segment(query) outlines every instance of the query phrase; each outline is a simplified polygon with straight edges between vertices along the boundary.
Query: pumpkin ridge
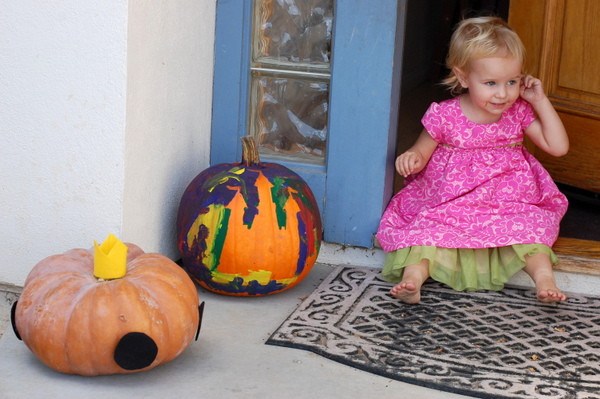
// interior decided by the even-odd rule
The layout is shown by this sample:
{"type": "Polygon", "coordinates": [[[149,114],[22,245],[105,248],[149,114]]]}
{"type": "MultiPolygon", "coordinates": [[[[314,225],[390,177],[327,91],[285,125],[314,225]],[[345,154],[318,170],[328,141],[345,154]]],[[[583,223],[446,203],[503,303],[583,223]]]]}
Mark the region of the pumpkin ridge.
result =
{"type": "MultiPolygon", "coordinates": [[[[173,290],[177,297],[191,292],[187,286],[185,291],[181,287],[183,282],[185,285],[185,280],[179,275],[165,277],[163,273],[164,270],[160,268],[153,268],[152,265],[144,268],[143,274],[139,274],[132,276],[128,281],[138,287],[142,286],[147,290],[146,284],[148,284],[148,278],[156,278],[157,280],[150,283],[152,286],[157,285],[163,285],[168,287],[173,290]]],[[[195,292],[195,286],[190,282],[195,292]]],[[[186,275],[186,279],[190,279],[186,275]]]]}
{"type": "Polygon", "coordinates": [[[37,302],[46,303],[50,292],[54,292],[60,289],[64,289],[64,286],[70,282],[77,282],[80,278],[79,274],[68,272],[65,277],[61,273],[55,272],[50,275],[51,279],[45,274],[39,276],[34,279],[31,279],[27,286],[28,289],[24,289],[20,299],[23,303],[22,306],[26,305],[25,299],[31,296],[28,302],[37,303],[37,302]]]}
{"type": "MultiPolygon", "coordinates": [[[[186,320],[194,322],[198,317],[198,313],[197,306],[184,306],[193,301],[197,302],[197,291],[196,287],[190,279],[187,273],[183,269],[165,257],[157,254],[158,257],[167,259],[170,263],[163,263],[151,262],[152,258],[149,256],[140,257],[136,265],[143,275],[143,279],[138,279],[130,278],[129,282],[135,284],[138,290],[142,290],[158,304],[160,309],[171,309],[173,310],[159,313],[159,316],[163,317],[165,327],[168,331],[168,336],[172,335],[170,327],[181,323],[181,320],[186,320]],[[164,298],[169,298],[170,302],[176,300],[180,302],[176,307],[172,302],[164,303],[164,298]],[[175,317],[174,312],[185,313],[182,317],[175,317]],[[168,271],[172,272],[165,275],[164,271],[168,271]],[[148,284],[152,285],[150,288],[148,284]]],[[[178,342],[181,338],[191,343],[192,335],[184,337],[167,338],[168,341],[178,342]]],[[[183,351],[184,347],[179,350],[183,351]]]]}
{"type": "Polygon", "coordinates": [[[155,360],[162,362],[170,361],[179,355],[193,339],[196,331],[187,331],[183,326],[189,323],[195,325],[199,324],[197,307],[188,307],[190,293],[185,293],[166,281],[154,281],[150,283],[146,280],[142,280],[135,283],[137,288],[138,298],[143,303],[147,304],[150,299],[158,306],[146,306],[147,316],[152,322],[149,329],[153,334],[149,334],[159,346],[159,350],[155,360]],[[167,302],[162,298],[170,298],[167,302]],[[153,285],[149,288],[147,284],[153,285]]]}
{"type": "MultiPolygon", "coordinates": [[[[181,267],[165,256],[158,254],[153,254],[149,253],[139,257],[130,263],[131,266],[130,271],[131,277],[140,277],[149,275],[151,273],[155,274],[158,280],[164,281],[165,276],[159,273],[154,273],[157,271],[168,271],[175,275],[178,281],[191,287],[195,287],[189,279],[188,275],[181,267]],[[157,262],[157,261],[161,260],[166,263],[157,262]],[[187,284],[188,281],[191,284],[187,284]]],[[[168,278],[173,279],[173,276],[169,275],[168,278]]]]}
{"type": "Polygon", "coordinates": [[[196,307],[191,308],[184,305],[190,301],[182,295],[179,295],[179,291],[173,286],[169,285],[165,285],[169,291],[177,293],[171,296],[170,300],[176,300],[180,303],[175,306],[171,303],[162,303],[164,295],[159,295],[155,292],[156,286],[151,290],[146,289],[147,293],[158,303],[160,303],[160,307],[164,311],[156,313],[161,319],[162,332],[160,340],[164,341],[162,347],[168,346],[169,348],[174,349],[178,346],[177,350],[164,353],[164,361],[169,361],[180,355],[186,347],[193,339],[195,335],[195,331],[183,331],[186,329],[180,328],[182,324],[190,323],[196,326],[199,322],[198,315],[198,311],[196,307]]]}
{"type": "MultiPolygon", "coordinates": [[[[165,353],[161,348],[172,345],[172,340],[170,332],[170,324],[168,315],[168,308],[161,304],[160,295],[154,295],[154,290],[160,290],[159,286],[166,286],[177,294],[177,290],[172,286],[162,281],[152,281],[150,290],[146,285],[147,279],[134,282],[130,281],[130,283],[135,285],[136,298],[140,301],[146,314],[146,319],[150,321],[146,331],[137,331],[145,334],[152,338],[157,344],[159,348],[154,361],[167,361],[173,358],[169,356],[169,352],[165,353]]],[[[173,296],[169,298],[173,301],[173,296]]]]}
{"type": "MultiPolygon", "coordinates": [[[[80,323],[79,316],[79,309],[88,303],[95,303],[95,300],[99,286],[94,283],[81,287],[76,297],[72,301],[73,305],[68,312],[69,317],[64,324],[65,328],[65,345],[64,350],[65,356],[69,365],[77,364],[77,367],[70,366],[68,369],[58,371],[88,375],[98,366],[94,364],[91,356],[84,356],[75,358],[76,354],[86,353],[89,349],[92,353],[96,353],[98,349],[96,340],[92,339],[89,343],[94,347],[90,348],[74,348],[75,345],[81,341],[81,330],[75,325],[80,323]],[[75,315],[77,315],[77,323],[75,323],[75,315]],[[79,363],[83,360],[83,364],[79,363]]],[[[87,317],[86,330],[93,334],[96,330],[94,324],[94,317],[84,310],[81,313],[87,317]]],[[[110,282],[106,281],[96,284],[110,284],[110,282]]]]}
{"type": "MultiPolygon", "coordinates": [[[[156,364],[162,363],[165,357],[160,347],[164,342],[157,338],[157,329],[159,330],[163,327],[157,328],[151,320],[160,307],[156,302],[150,306],[148,301],[140,297],[140,284],[130,278],[110,281],[120,285],[117,290],[113,284],[110,291],[111,302],[115,304],[114,310],[108,318],[116,321],[117,325],[114,329],[114,333],[110,335],[112,339],[109,346],[113,352],[121,338],[129,333],[134,332],[144,333],[154,340],[160,348],[153,363],[149,367],[156,364]]],[[[117,364],[111,352],[110,360],[112,364],[117,364]]]]}
{"type": "MultiPolygon", "coordinates": [[[[42,277],[48,282],[47,276],[40,276],[35,280],[31,282],[30,289],[38,291],[42,294],[40,299],[34,299],[34,303],[43,303],[47,309],[43,319],[38,319],[38,323],[34,336],[27,337],[34,340],[32,342],[37,342],[36,336],[40,336],[43,340],[44,350],[38,345],[32,351],[38,355],[45,351],[45,356],[42,356],[42,361],[47,364],[58,364],[59,371],[67,371],[70,363],[67,352],[63,351],[61,347],[54,344],[54,342],[65,342],[68,336],[68,331],[69,321],[78,302],[75,300],[71,300],[71,291],[75,291],[77,301],[82,295],[80,292],[80,285],[86,283],[85,278],[80,274],[69,273],[72,277],[67,279],[57,277],[51,288],[35,286],[34,282],[42,277]],[[57,311],[68,316],[62,324],[62,329],[53,328],[56,324],[61,325],[54,322],[59,315],[57,311]],[[45,337],[47,329],[52,331],[55,336],[45,337]],[[47,350],[48,346],[55,350],[47,350]]],[[[54,278],[59,273],[52,273],[54,278]]]]}
{"type": "MultiPolygon", "coordinates": [[[[79,275],[85,275],[86,267],[82,266],[82,262],[88,259],[82,256],[78,257],[71,255],[67,256],[68,262],[65,262],[61,255],[53,255],[47,257],[35,265],[28,275],[24,285],[26,285],[31,281],[43,277],[52,276],[57,273],[71,273],[79,275]]],[[[79,253],[87,253],[87,250],[80,249],[79,253]]],[[[75,252],[74,249],[68,252],[75,252]]]]}

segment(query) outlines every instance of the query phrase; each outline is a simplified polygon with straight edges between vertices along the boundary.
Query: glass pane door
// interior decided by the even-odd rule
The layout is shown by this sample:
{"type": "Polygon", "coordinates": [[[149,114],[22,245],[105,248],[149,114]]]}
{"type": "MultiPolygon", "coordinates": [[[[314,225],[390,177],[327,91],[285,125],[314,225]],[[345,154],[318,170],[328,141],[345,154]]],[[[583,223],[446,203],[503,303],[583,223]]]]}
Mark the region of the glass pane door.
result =
{"type": "Polygon", "coordinates": [[[255,0],[253,10],[252,43],[250,73],[250,97],[248,111],[250,134],[256,137],[262,158],[325,166],[326,161],[328,129],[328,120],[333,14],[333,0],[255,0]]]}

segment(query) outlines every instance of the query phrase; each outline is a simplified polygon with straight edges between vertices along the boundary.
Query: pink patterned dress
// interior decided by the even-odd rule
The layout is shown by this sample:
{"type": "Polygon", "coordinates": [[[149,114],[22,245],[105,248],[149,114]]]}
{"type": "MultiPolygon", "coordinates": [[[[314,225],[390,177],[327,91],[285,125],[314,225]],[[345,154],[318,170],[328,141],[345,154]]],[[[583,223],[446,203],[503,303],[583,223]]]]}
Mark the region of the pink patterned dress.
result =
{"type": "MultiPolygon", "coordinates": [[[[392,198],[382,217],[377,235],[378,241],[386,252],[417,246],[431,246],[439,248],[487,248],[504,247],[522,244],[542,244],[551,247],[558,237],[559,223],[568,206],[567,198],[559,191],[546,170],[523,146],[524,131],[536,118],[530,104],[520,99],[506,110],[499,121],[489,124],[474,123],[468,120],[460,108],[459,97],[438,103],[432,103],[422,119],[423,125],[438,145],[425,168],[421,172],[406,179],[404,188],[392,198]]],[[[473,290],[479,287],[466,287],[473,290]]]]}

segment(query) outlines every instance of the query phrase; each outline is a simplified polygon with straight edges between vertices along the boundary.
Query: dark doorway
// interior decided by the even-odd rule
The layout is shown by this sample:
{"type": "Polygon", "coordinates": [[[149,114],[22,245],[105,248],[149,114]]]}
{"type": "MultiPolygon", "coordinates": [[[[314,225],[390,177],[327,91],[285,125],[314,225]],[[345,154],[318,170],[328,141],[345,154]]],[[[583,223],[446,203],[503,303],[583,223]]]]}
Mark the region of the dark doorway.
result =
{"type": "MultiPolygon", "coordinates": [[[[483,15],[495,15],[507,19],[509,0],[445,0],[441,2],[437,0],[408,0],[402,72],[402,92],[399,113],[399,120],[397,150],[397,155],[409,148],[416,139],[422,129],[420,120],[429,105],[434,101],[438,102],[450,96],[446,89],[438,84],[448,74],[444,64],[449,40],[455,26],[462,18],[483,15]]],[[[402,187],[402,178],[397,176],[395,180],[395,192],[402,187]]]]}

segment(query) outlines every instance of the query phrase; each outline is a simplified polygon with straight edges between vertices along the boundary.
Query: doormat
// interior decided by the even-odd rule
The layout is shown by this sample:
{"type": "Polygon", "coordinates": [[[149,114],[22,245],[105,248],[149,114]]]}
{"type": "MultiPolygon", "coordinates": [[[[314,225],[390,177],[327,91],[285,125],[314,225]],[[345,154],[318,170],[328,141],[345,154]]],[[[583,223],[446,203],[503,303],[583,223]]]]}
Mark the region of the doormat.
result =
{"type": "Polygon", "coordinates": [[[457,292],[438,283],[429,281],[423,286],[421,304],[407,305],[389,295],[391,284],[380,279],[380,269],[340,265],[300,305],[268,339],[266,344],[308,350],[340,363],[392,379],[439,390],[482,398],[600,398],[600,297],[570,293],[568,301],[558,304],[543,304],[537,301],[533,289],[510,286],[499,292],[457,292]]]}

